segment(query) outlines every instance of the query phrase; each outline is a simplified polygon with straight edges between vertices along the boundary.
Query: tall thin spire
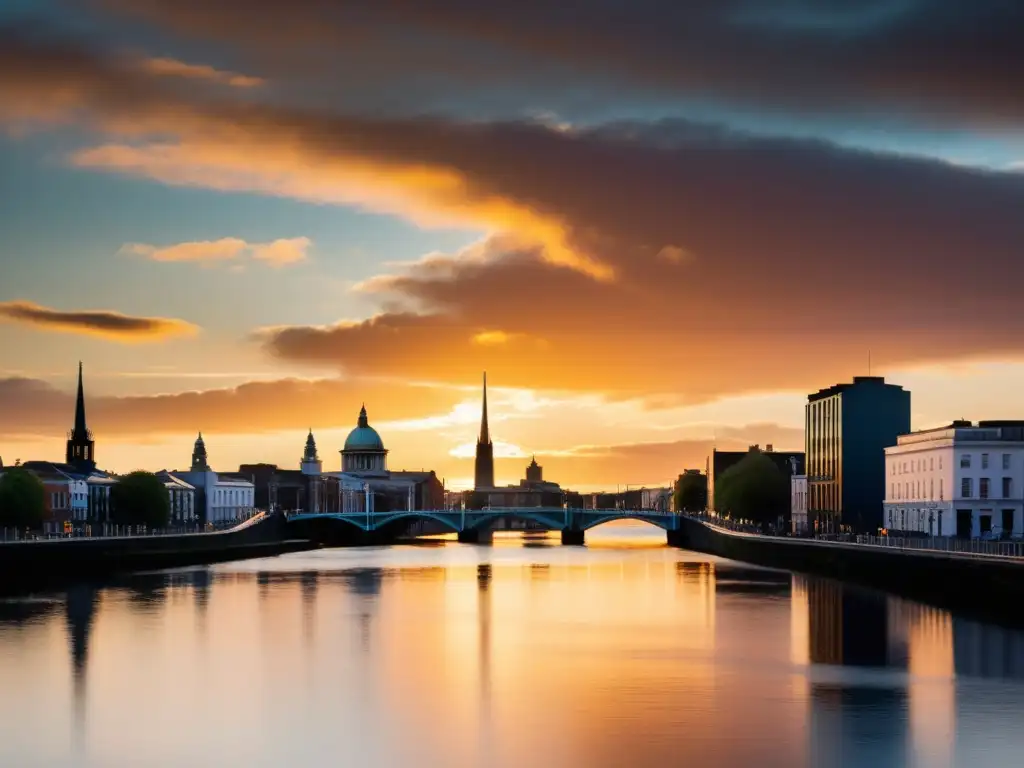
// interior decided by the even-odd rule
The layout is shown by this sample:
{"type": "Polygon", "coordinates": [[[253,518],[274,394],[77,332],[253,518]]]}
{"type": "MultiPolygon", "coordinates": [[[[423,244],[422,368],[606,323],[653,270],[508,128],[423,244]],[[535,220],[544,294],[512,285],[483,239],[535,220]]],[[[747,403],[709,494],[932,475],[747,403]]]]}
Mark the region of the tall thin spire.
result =
{"type": "Polygon", "coordinates": [[[77,395],[74,428],[74,437],[80,440],[86,438],[88,432],[86,421],[84,397],[83,374],[83,368],[81,360],[79,365],[77,395]]]}
{"type": "Polygon", "coordinates": [[[493,447],[489,433],[487,407],[486,388],[486,373],[484,373],[483,384],[482,416],[480,433],[476,447],[474,485],[475,489],[494,488],[494,480],[493,447]]]}
{"type": "Polygon", "coordinates": [[[87,427],[84,398],[83,371],[82,361],[79,365],[75,418],[73,428],[69,434],[66,446],[66,463],[73,466],[80,471],[87,472],[95,469],[94,443],[87,427]]]}
{"type": "Polygon", "coordinates": [[[484,372],[483,377],[482,419],[480,433],[478,442],[484,444],[490,444],[491,440],[490,441],[488,422],[487,395],[487,391],[486,372],[484,372]]]}

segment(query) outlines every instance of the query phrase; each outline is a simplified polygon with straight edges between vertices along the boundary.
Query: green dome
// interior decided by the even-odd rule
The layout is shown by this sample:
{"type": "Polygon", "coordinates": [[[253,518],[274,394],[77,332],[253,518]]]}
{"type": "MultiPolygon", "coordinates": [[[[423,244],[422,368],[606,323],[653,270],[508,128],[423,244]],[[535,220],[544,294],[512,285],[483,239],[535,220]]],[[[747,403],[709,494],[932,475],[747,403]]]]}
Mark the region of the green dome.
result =
{"type": "Polygon", "coordinates": [[[368,425],[365,405],[361,410],[357,427],[350,432],[344,444],[344,451],[384,451],[384,446],[382,440],[376,430],[368,425]]]}

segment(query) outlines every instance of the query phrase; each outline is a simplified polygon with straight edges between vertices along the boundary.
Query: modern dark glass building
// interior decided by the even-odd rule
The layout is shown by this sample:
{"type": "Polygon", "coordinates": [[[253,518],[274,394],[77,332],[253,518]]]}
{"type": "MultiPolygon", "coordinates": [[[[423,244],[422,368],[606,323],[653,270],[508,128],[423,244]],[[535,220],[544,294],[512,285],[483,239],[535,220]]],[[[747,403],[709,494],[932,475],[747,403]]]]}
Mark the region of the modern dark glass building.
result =
{"type": "Polygon", "coordinates": [[[896,445],[898,436],[910,432],[911,395],[900,386],[886,383],[883,377],[854,377],[853,382],[835,385],[808,396],[805,431],[809,518],[816,521],[818,531],[838,531],[841,524],[857,531],[873,532],[882,526],[885,491],[885,447],[896,445]]]}

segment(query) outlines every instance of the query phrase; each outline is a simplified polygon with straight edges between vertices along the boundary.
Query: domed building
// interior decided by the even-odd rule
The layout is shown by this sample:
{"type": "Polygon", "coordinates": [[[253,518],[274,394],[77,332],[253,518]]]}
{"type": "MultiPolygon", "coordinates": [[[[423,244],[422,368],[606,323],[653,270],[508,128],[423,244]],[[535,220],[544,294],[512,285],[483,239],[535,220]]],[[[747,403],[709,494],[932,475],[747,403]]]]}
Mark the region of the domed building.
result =
{"type": "Polygon", "coordinates": [[[289,512],[348,513],[413,509],[435,509],[443,507],[444,499],[443,485],[432,471],[390,472],[387,465],[387,450],[378,432],[369,425],[365,404],[359,412],[356,426],[348,435],[341,450],[341,471],[323,471],[312,429],[308,432],[299,470],[282,469],[273,464],[257,464],[241,465],[239,472],[256,484],[257,507],[289,512]]]}
{"type": "Polygon", "coordinates": [[[359,414],[357,425],[349,434],[341,451],[343,473],[370,476],[388,475],[387,462],[387,451],[379,434],[373,427],[369,426],[367,412],[364,404],[359,414]]]}

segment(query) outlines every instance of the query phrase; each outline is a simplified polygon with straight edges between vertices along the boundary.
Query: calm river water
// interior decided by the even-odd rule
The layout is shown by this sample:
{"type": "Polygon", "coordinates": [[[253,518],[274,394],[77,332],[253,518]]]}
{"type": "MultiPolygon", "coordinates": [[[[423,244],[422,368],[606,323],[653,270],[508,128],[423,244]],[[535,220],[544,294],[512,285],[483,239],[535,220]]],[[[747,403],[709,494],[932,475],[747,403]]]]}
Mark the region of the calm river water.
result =
{"type": "Polygon", "coordinates": [[[329,550],[141,576],[103,590],[80,588],[46,599],[0,603],[0,766],[94,766],[103,768],[157,766],[579,767],[646,766],[1012,766],[1024,762],[1024,635],[965,620],[948,613],[821,580],[755,568],[662,546],[663,533],[623,524],[589,532],[587,548],[563,547],[555,538],[497,537],[493,546],[460,545],[452,541],[362,550],[329,550]]]}

